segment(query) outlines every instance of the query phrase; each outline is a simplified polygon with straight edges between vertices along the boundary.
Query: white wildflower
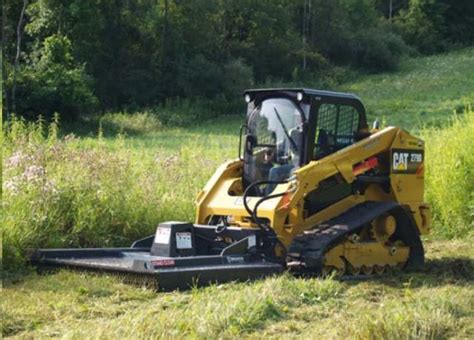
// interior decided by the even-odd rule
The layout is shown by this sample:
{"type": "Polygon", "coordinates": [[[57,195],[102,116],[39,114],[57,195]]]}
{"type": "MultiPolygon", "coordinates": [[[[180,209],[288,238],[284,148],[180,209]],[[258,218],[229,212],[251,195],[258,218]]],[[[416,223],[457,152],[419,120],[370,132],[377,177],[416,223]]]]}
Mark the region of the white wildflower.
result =
{"type": "Polygon", "coordinates": [[[27,182],[35,181],[39,179],[45,174],[45,170],[43,167],[34,165],[30,165],[24,172],[23,175],[27,182]]]}
{"type": "Polygon", "coordinates": [[[20,152],[15,152],[12,156],[7,159],[6,164],[6,165],[14,167],[16,167],[20,165],[23,159],[23,154],[20,152]]]}
{"type": "Polygon", "coordinates": [[[20,190],[19,185],[19,179],[17,175],[9,180],[5,181],[3,184],[3,191],[8,192],[13,195],[14,195],[18,194],[20,190]]]}

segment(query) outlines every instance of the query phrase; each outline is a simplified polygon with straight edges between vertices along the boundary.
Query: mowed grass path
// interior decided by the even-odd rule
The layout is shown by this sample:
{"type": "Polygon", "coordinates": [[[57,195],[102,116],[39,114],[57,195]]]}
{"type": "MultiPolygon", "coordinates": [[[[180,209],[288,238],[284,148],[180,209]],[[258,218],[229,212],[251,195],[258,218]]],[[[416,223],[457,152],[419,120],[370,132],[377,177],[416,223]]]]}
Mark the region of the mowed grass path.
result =
{"type": "MultiPolygon", "coordinates": [[[[474,274],[473,270],[474,252],[471,240],[427,240],[428,260],[426,268],[420,273],[395,274],[369,281],[355,282],[339,282],[334,280],[298,279],[286,275],[252,283],[228,284],[185,292],[159,293],[123,284],[115,278],[64,272],[47,276],[27,275],[16,281],[5,280],[2,295],[2,335],[24,338],[34,337],[111,338],[195,337],[200,338],[219,337],[228,338],[243,337],[360,338],[473,338],[474,274]]],[[[244,116],[224,116],[214,121],[183,128],[162,127],[151,115],[107,115],[102,120],[103,137],[97,138],[98,125],[95,121],[73,128],[80,138],[68,141],[63,148],[68,152],[77,149],[86,152],[78,154],[92,157],[96,151],[98,155],[107,156],[105,168],[111,172],[120,171],[121,161],[125,162],[123,188],[118,191],[116,183],[110,180],[110,194],[126,195],[126,202],[140,202],[134,211],[123,214],[130,224],[120,230],[144,230],[152,232],[156,222],[168,219],[193,220],[194,198],[219,163],[237,156],[238,130],[244,116]],[[115,154],[120,161],[116,167],[106,163],[115,154]],[[149,191],[147,202],[143,202],[144,185],[149,191]],[[147,214],[146,218],[132,214],[147,214]],[[116,136],[120,130],[125,137],[116,136]]],[[[474,100],[474,48],[443,55],[406,61],[400,72],[368,76],[352,83],[343,85],[341,89],[358,94],[365,103],[371,117],[385,118],[388,124],[401,126],[411,131],[427,124],[440,124],[451,117],[453,111],[474,100]]],[[[120,196],[104,199],[115,210],[125,209],[120,196]]],[[[88,162],[76,163],[85,166],[88,162]]]]}
{"type": "Polygon", "coordinates": [[[470,338],[474,337],[474,291],[472,283],[474,279],[474,254],[471,240],[426,242],[428,257],[426,267],[419,273],[395,273],[365,281],[338,281],[330,279],[299,279],[286,275],[249,283],[231,283],[183,292],[159,293],[122,283],[115,277],[65,272],[44,276],[34,275],[17,283],[4,285],[2,296],[3,335],[21,338],[45,338],[49,337],[84,338],[241,338],[360,338],[415,339],[470,338]]]}

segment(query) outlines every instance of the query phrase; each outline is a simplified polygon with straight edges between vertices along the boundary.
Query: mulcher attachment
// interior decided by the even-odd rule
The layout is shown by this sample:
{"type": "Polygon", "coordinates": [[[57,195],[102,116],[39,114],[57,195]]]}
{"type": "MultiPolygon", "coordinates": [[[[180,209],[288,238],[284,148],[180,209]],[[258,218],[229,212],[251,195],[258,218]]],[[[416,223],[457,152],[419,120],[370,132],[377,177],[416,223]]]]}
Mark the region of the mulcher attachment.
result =
{"type": "Polygon", "coordinates": [[[203,226],[180,222],[166,222],[159,225],[155,234],[134,242],[130,248],[61,249],[38,249],[31,255],[31,262],[40,268],[66,268],[113,273],[130,277],[148,283],[152,282],[160,290],[168,291],[176,289],[187,289],[193,286],[202,286],[210,283],[236,281],[243,281],[260,278],[281,272],[284,268],[281,263],[269,261],[268,254],[269,250],[265,248],[260,229],[245,229],[230,227],[203,226]]]}

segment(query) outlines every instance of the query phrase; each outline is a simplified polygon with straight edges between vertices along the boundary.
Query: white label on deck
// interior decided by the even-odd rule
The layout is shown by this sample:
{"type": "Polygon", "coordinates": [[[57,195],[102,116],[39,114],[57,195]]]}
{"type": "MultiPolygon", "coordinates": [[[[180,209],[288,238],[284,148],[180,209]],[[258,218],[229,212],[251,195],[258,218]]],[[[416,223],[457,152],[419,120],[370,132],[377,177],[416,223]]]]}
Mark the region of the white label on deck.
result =
{"type": "Polygon", "coordinates": [[[249,235],[248,242],[248,248],[251,248],[256,246],[256,237],[255,235],[251,235],[250,237],[249,235]]]}
{"type": "Polygon", "coordinates": [[[176,236],[176,245],[177,249],[192,249],[192,236],[190,232],[178,232],[174,235],[176,236]]]}
{"type": "Polygon", "coordinates": [[[169,228],[162,228],[158,227],[156,231],[154,242],[154,243],[163,244],[169,244],[171,229],[169,228]]]}

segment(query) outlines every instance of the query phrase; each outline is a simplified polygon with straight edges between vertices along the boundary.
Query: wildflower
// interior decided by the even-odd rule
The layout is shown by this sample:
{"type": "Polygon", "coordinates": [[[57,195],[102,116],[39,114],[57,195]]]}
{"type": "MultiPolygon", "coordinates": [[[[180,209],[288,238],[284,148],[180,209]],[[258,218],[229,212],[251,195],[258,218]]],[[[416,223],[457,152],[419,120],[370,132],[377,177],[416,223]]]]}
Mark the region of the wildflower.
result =
{"type": "Polygon", "coordinates": [[[64,142],[71,142],[76,141],[79,139],[72,133],[70,133],[63,137],[64,142]]]}
{"type": "Polygon", "coordinates": [[[44,176],[45,172],[45,169],[40,166],[32,165],[28,167],[27,167],[23,174],[23,176],[27,182],[30,182],[35,181],[39,179],[44,176]]]}
{"type": "Polygon", "coordinates": [[[22,162],[23,158],[23,154],[19,151],[17,152],[15,152],[12,156],[7,159],[6,164],[8,166],[15,167],[19,166],[22,162]]]}
{"type": "Polygon", "coordinates": [[[43,193],[46,194],[50,195],[54,198],[58,198],[59,191],[58,190],[56,187],[56,182],[53,180],[47,180],[43,185],[41,189],[42,189],[43,193]]]}
{"type": "Polygon", "coordinates": [[[12,179],[8,180],[3,183],[3,190],[8,192],[12,194],[13,195],[15,195],[19,193],[19,186],[18,177],[13,177],[12,179]]]}

